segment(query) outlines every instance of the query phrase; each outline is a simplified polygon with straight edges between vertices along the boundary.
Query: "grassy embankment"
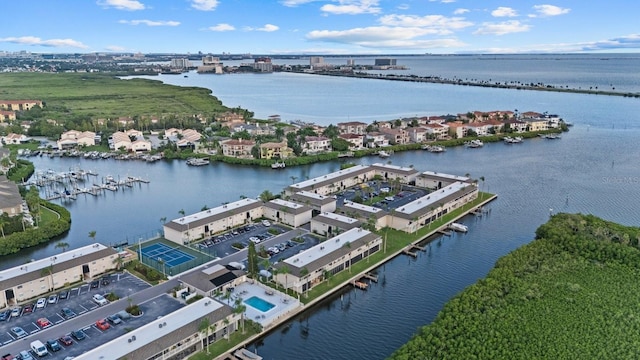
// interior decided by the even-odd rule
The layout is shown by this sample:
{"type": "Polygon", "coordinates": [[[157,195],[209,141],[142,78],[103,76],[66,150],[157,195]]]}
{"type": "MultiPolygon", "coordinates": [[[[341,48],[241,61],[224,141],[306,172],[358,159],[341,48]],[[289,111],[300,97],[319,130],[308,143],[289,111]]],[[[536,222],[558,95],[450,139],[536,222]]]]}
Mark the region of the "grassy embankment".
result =
{"type": "MultiPolygon", "coordinates": [[[[44,101],[48,107],[57,110],[58,120],[72,115],[85,115],[95,118],[115,118],[123,116],[150,115],[160,116],[174,114],[203,114],[207,115],[227,110],[220,101],[212,96],[210,89],[191,87],[182,87],[164,84],[159,81],[143,79],[122,80],[109,74],[69,73],[60,74],[42,73],[0,73],[0,99],[36,99],[44,101]]],[[[55,120],[56,112],[51,115],[55,120]]]]}
{"type": "Polygon", "coordinates": [[[411,340],[392,355],[391,359],[629,359],[637,358],[640,353],[637,334],[640,330],[640,284],[637,279],[640,274],[640,228],[620,226],[589,215],[558,214],[536,231],[536,240],[500,259],[493,270],[485,277],[448,302],[432,324],[424,327],[411,340]]]}

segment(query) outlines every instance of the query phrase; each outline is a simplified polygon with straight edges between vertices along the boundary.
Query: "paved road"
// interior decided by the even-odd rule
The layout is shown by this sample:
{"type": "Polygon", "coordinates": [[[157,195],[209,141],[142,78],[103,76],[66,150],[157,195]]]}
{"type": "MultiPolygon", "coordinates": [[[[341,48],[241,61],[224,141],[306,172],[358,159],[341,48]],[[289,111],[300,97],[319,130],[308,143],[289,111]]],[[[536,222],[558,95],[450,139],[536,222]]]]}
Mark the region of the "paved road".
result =
{"type": "MultiPolygon", "coordinates": [[[[128,301],[126,297],[117,301],[80,315],[76,317],[46,329],[37,332],[22,339],[14,341],[7,345],[0,348],[0,355],[9,354],[18,354],[20,351],[29,349],[31,341],[38,339],[42,341],[52,338],[58,338],[63,334],[67,334],[74,330],[82,328],[92,324],[97,320],[117,312],[123,310],[128,306],[128,301]]],[[[164,283],[145,289],[130,296],[134,304],[141,304],[167,292],[178,285],[179,281],[176,279],[172,279],[164,283]]]]}

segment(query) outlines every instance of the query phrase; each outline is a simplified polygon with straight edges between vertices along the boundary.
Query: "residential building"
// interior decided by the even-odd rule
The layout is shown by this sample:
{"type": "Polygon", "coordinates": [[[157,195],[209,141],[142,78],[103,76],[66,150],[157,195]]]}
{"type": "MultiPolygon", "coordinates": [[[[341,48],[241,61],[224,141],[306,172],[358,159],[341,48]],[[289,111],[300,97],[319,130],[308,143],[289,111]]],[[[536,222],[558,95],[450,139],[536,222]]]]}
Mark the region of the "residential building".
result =
{"type": "Polygon", "coordinates": [[[528,118],[524,120],[528,124],[529,131],[541,131],[548,130],[549,128],[549,123],[548,119],[542,118],[528,118]]]}
{"type": "Polygon", "coordinates": [[[264,216],[263,203],[258,200],[247,198],[238,201],[222,205],[218,207],[201,211],[197,213],[181,217],[166,223],[163,227],[165,238],[179,244],[186,244],[193,240],[205,238],[215,234],[247,223],[264,216]]]}
{"type": "Polygon", "coordinates": [[[17,304],[37,297],[57,289],[86,280],[91,279],[116,267],[116,259],[119,255],[115,249],[96,243],[88,246],[66,251],[56,255],[4,270],[0,271],[0,308],[17,304]]]}
{"type": "Polygon", "coordinates": [[[322,136],[305,136],[304,141],[305,139],[305,143],[303,146],[303,152],[307,154],[315,154],[320,153],[327,152],[332,150],[331,144],[331,140],[329,138],[322,136]]]}
{"type": "Polygon", "coordinates": [[[126,132],[116,131],[108,138],[109,148],[112,150],[120,150],[129,151],[131,148],[131,144],[132,142],[128,135],[127,137],[126,132]]]}
{"type": "Polygon", "coordinates": [[[343,203],[343,206],[338,209],[337,212],[346,216],[360,220],[363,224],[372,223],[377,230],[387,226],[387,212],[380,208],[366,205],[349,201],[343,203]]]}
{"type": "Polygon", "coordinates": [[[226,112],[222,114],[221,114],[216,117],[216,121],[223,125],[224,126],[228,126],[230,127],[237,124],[244,124],[245,122],[243,115],[230,112],[226,112]]]}
{"type": "Polygon", "coordinates": [[[205,342],[212,343],[223,340],[238,329],[241,314],[235,314],[230,306],[218,302],[206,297],[159,318],[150,321],[145,325],[125,332],[116,339],[97,346],[88,351],[76,356],[75,360],[114,359],[135,359],[144,360],[167,359],[183,359],[196,352],[203,351],[205,342]],[[205,340],[200,330],[202,322],[206,318],[212,329],[211,333],[207,332],[205,340]]]}
{"type": "Polygon", "coordinates": [[[449,139],[449,126],[445,124],[435,123],[429,123],[424,125],[423,126],[427,134],[427,138],[439,140],[449,139]]]}
{"type": "Polygon", "coordinates": [[[22,213],[22,198],[19,191],[18,187],[16,183],[7,179],[5,175],[0,175],[0,214],[5,213],[9,216],[14,216],[18,215],[22,213]]]}
{"type": "Polygon", "coordinates": [[[332,194],[352,186],[360,184],[373,177],[372,171],[369,166],[361,165],[356,165],[351,167],[315,178],[306,180],[289,186],[285,189],[285,195],[290,196],[301,191],[306,191],[322,195],[332,194]]]}
{"type": "Polygon", "coordinates": [[[15,111],[4,110],[0,110],[0,122],[16,120],[16,115],[15,111]]]}
{"type": "Polygon", "coordinates": [[[427,130],[423,127],[413,127],[406,130],[409,136],[410,141],[414,143],[422,143],[428,140],[427,133],[428,135],[427,130]]]}
{"type": "Polygon", "coordinates": [[[5,136],[2,137],[2,143],[7,144],[20,144],[28,141],[29,139],[26,135],[22,134],[10,133],[5,136]]]}
{"type": "Polygon", "coordinates": [[[271,220],[279,222],[292,227],[299,227],[310,222],[312,215],[312,208],[306,205],[281,199],[274,199],[264,204],[264,217],[271,220]]]}
{"type": "Polygon", "coordinates": [[[238,270],[229,266],[224,266],[219,264],[215,264],[196,271],[191,271],[181,275],[180,280],[189,293],[196,293],[205,296],[214,297],[217,292],[223,292],[240,284],[247,281],[246,271],[238,270]]]}
{"type": "Polygon", "coordinates": [[[285,159],[293,155],[293,149],[288,147],[286,141],[278,143],[272,142],[263,143],[259,145],[261,159],[285,159]]]}
{"type": "Polygon", "coordinates": [[[223,155],[226,156],[240,158],[252,158],[252,148],[256,145],[255,141],[251,140],[237,139],[230,139],[220,142],[223,155]]]}
{"type": "Polygon", "coordinates": [[[316,215],[322,212],[332,212],[336,210],[336,206],[337,200],[332,196],[327,196],[308,191],[301,191],[291,195],[290,200],[295,202],[309,206],[312,208],[312,214],[316,215]]]}
{"type": "Polygon", "coordinates": [[[473,181],[470,177],[466,176],[461,176],[435,172],[431,171],[424,171],[417,176],[415,180],[415,185],[419,187],[436,190],[454,183],[457,182],[462,182],[471,184],[473,181]]]}
{"type": "Polygon", "coordinates": [[[359,150],[364,148],[364,142],[365,136],[356,134],[346,133],[347,134],[342,134],[338,135],[338,137],[349,142],[352,145],[349,145],[349,150],[359,150]]]}
{"type": "Polygon", "coordinates": [[[388,139],[389,143],[394,145],[409,144],[409,136],[406,130],[399,128],[381,128],[379,131],[388,139]]]}
{"type": "Polygon", "coordinates": [[[172,58],[170,62],[170,66],[171,68],[180,69],[186,69],[191,67],[191,65],[190,61],[186,58],[172,58]]]}
{"type": "Polygon", "coordinates": [[[38,100],[0,100],[0,110],[18,111],[22,111],[29,110],[34,107],[39,106],[37,107],[42,107],[42,101],[38,100]]]}
{"type": "Polygon", "coordinates": [[[368,126],[368,123],[353,121],[355,122],[343,122],[336,125],[341,135],[342,134],[351,134],[364,135],[368,126]]]}
{"type": "Polygon", "coordinates": [[[351,229],[359,227],[363,224],[357,219],[334,213],[325,212],[313,217],[311,220],[310,228],[312,233],[322,235],[326,237],[331,237],[351,229]]]}
{"type": "Polygon", "coordinates": [[[383,180],[396,180],[396,179],[402,183],[407,184],[413,183],[419,174],[419,171],[411,167],[405,167],[389,164],[375,163],[370,166],[371,171],[373,171],[374,176],[376,175],[380,176],[383,180]]]}
{"type": "Polygon", "coordinates": [[[96,133],[89,131],[82,132],[75,130],[71,130],[61,134],[60,138],[57,142],[58,149],[65,149],[72,148],[78,146],[91,146],[96,145],[95,138],[96,140],[96,133]]]}
{"type": "Polygon", "coordinates": [[[476,185],[463,182],[455,182],[435,191],[396,209],[388,215],[388,226],[397,230],[408,232],[413,232],[442,216],[472,201],[478,197],[478,189],[476,185]]]}
{"type": "Polygon", "coordinates": [[[370,132],[372,133],[366,133],[364,142],[365,140],[366,147],[370,148],[374,148],[385,147],[390,146],[388,138],[383,134],[379,132],[370,132]]]}
{"type": "Polygon", "coordinates": [[[380,250],[382,243],[382,237],[376,234],[360,228],[353,228],[291,257],[279,262],[273,266],[277,269],[288,267],[288,272],[278,271],[273,279],[287,289],[291,289],[299,293],[303,293],[325,280],[329,277],[349,268],[354,264],[380,250]]]}

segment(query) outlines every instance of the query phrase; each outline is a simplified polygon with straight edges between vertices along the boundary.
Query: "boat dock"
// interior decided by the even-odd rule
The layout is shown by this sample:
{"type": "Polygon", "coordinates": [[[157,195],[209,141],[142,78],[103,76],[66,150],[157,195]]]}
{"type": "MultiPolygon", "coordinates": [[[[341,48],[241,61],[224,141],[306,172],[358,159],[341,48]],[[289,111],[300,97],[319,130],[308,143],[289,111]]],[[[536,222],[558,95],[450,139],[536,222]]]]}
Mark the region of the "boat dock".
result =
{"type": "Polygon", "coordinates": [[[353,286],[362,290],[366,290],[368,286],[368,284],[357,280],[355,280],[350,283],[353,285],[353,286]]]}
{"type": "Polygon", "coordinates": [[[43,198],[50,201],[58,199],[67,200],[75,200],[81,194],[97,196],[107,191],[117,192],[118,190],[133,189],[135,184],[149,183],[149,180],[138,177],[128,176],[122,179],[117,175],[117,180],[112,176],[107,176],[102,178],[102,183],[95,182],[88,184],[90,176],[98,176],[98,174],[92,171],[85,171],[81,169],[72,169],[68,172],[58,172],[51,170],[36,172],[29,181],[22,183],[25,186],[37,186],[43,198]]]}

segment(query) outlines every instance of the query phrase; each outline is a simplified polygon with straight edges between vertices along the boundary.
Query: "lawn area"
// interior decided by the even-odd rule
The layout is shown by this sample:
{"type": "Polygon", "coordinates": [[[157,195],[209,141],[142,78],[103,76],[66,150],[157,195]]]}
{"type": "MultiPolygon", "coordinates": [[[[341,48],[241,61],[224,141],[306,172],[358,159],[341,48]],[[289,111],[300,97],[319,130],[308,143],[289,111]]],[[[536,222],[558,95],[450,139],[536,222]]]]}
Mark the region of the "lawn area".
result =
{"type": "Polygon", "coordinates": [[[251,325],[251,320],[245,320],[245,332],[243,335],[241,328],[234,332],[229,339],[221,339],[208,346],[208,351],[206,350],[198,353],[190,357],[191,360],[210,360],[234,348],[241,343],[251,337],[260,333],[260,331],[256,325],[251,325]]]}
{"type": "Polygon", "coordinates": [[[106,74],[71,73],[6,73],[0,75],[0,99],[35,99],[42,100],[50,110],[59,111],[59,117],[68,116],[69,111],[75,115],[86,115],[94,117],[111,117],[145,115],[180,114],[209,114],[226,110],[221,102],[212,96],[209,89],[190,87],[181,87],[163,84],[159,81],[139,79],[122,80],[112,75],[106,74]]]}
{"type": "Polygon", "coordinates": [[[40,208],[40,214],[41,218],[40,223],[42,225],[46,224],[58,219],[60,215],[54,211],[50,209],[45,206],[41,205],[40,208]]]}

